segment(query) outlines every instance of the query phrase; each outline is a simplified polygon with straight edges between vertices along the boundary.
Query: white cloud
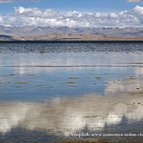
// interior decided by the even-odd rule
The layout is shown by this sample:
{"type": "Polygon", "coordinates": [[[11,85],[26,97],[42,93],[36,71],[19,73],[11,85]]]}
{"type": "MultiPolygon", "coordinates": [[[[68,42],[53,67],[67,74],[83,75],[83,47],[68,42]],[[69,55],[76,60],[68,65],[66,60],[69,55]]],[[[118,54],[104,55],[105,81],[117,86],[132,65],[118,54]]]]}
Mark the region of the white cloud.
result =
{"type": "Polygon", "coordinates": [[[3,19],[4,18],[0,17],[0,24],[3,23],[3,19]]]}
{"type": "Polygon", "coordinates": [[[137,13],[142,14],[143,14],[143,7],[137,5],[133,10],[137,13]]]}
{"type": "Polygon", "coordinates": [[[129,2],[142,2],[143,0],[126,0],[129,2]]]}
{"type": "Polygon", "coordinates": [[[19,7],[15,7],[15,11],[14,14],[2,16],[1,17],[0,21],[1,25],[14,26],[59,26],[78,27],[113,27],[111,26],[117,27],[136,26],[138,27],[143,26],[143,7],[139,6],[137,6],[131,10],[130,11],[112,12],[107,13],[103,12],[82,12],[74,11],[62,12],[51,9],[42,10],[38,8],[27,8],[20,6],[19,7]]]}

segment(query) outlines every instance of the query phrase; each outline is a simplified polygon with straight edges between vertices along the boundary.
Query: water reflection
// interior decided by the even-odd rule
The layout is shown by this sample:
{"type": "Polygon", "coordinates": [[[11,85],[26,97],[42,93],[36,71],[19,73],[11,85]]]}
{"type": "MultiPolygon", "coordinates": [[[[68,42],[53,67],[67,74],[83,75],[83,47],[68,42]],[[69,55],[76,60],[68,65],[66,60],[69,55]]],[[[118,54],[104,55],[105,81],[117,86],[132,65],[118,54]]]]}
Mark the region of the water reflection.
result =
{"type": "Polygon", "coordinates": [[[111,81],[107,82],[105,90],[105,95],[116,95],[126,93],[131,94],[135,94],[135,95],[139,93],[139,94],[142,93],[143,93],[143,80],[133,77],[128,77],[127,79],[123,81],[121,80],[111,81]]]}
{"type": "Polygon", "coordinates": [[[142,47],[143,43],[119,43],[121,42],[117,43],[112,42],[114,43],[17,43],[1,44],[0,49],[0,65],[1,67],[6,66],[16,66],[20,67],[27,66],[40,66],[93,66],[124,66],[143,64],[143,57],[142,53],[143,51],[142,47]],[[39,52],[42,50],[44,53],[39,52]]]}
{"type": "Polygon", "coordinates": [[[31,45],[27,48],[21,44],[15,45],[14,50],[11,50],[11,46],[6,47],[0,47],[0,73],[0,132],[3,134],[10,132],[14,129],[20,128],[32,131],[42,131],[48,134],[61,135],[86,131],[93,132],[103,132],[108,129],[112,132],[119,130],[123,132],[128,130],[138,132],[140,131],[143,124],[143,96],[142,98],[143,90],[143,63],[142,44],[121,44],[87,44],[83,45],[77,44],[62,45],[58,44],[56,45],[38,44],[31,45]],[[40,46],[44,52],[40,53],[39,50],[40,46]]]}
{"type": "Polygon", "coordinates": [[[104,52],[96,52],[88,51],[90,52],[71,53],[73,52],[65,53],[46,53],[41,55],[40,53],[0,53],[0,67],[8,67],[6,66],[12,67],[10,66],[19,67],[23,67],[27,66],[34,67],[44,67],[42,66],[50,67],[54,67],[58,66],[58,67],[62,66],[67,67],[65,66],[74,67],[78,66],[81,67],[97,67],[108,66],[115,67],[113,66],[119,67],[124,66],[122,67],[129,66],[142,66],[143,62],[143,57],[142,52],[127,53],[121,52],[115,53],[117,52],[108,52],[110,53],[104,52]]]}
{"type": "MultiPolygon", "coordinates": [[[[41,103],[32,102],[26,103],[15,102],[11,103],[7,102],[3,103],[0,103],[0,132],[5,133],[9,131],[13,128],[17,128],[20,127],[29,130],[46,131],[47,133],[51,133],[64,135],[64,133],[71,132],[75,133],[83,130],[86,128],[90,131],[96,131],[103,130],[107,126],[116,125],[120,124],[123,120],[123,118],[127,118],[127,122],[125,128],[128,128],[127,124],[137,122],[142,121],[143,117],[143,99],[142,94],[135,95],[131,95],[127,94],[128,92],[123,95],[117,96],[113,96],[109,95],[105,96],[90,95],[86,95],[82,97],[72,98],[65,98],[63,99],[57,98],[47,102],[41,103]]],[[[132,125],[130,124],[130,129],[132,125]]]]}
{"type": "Polygon", "coordinates": [[[110,80],[117,80],[115,79],[121,80],[125,79],[129,74],[135,76],[133,72],[134,70],[133,68],[119,67],[112,67],[90,68],[69,68],[65,67],[65,68],[61,67],[54,70],[54,68],[46,68],[48,67],[40,68],[39,67],[35,68],[25,67],[20,70],[20,74],[19,75],[19,71],[15,70],[15,68],[3,68],[3,70],[0,70],[0,82],[1,80],[0,89],[1,93],[0,94],[0,99],[3,100],[10,100],[31,101],[43,101],[48,98],[63,97],[72,97],[81,96],[85,94],[96,93],[100,95],[106,95],[105,90],[105,88],[110,80]]]}

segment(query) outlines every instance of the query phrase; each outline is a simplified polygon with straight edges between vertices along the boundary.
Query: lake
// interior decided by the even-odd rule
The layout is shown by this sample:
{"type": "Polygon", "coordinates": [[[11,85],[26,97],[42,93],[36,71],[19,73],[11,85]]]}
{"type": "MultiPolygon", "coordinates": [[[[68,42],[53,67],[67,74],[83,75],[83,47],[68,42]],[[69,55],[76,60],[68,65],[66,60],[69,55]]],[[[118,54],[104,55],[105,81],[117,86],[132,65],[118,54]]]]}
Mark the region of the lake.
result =
{"type": "Polygon", "coordinates": [[[143,42],[60,42],[13,42],[5,43],[0,43],[0,142],[21,142],[25,143],[38,142],[42,143],[49,142],[53,142],[69,140],[91,140],[97,141],[102,139],[108,142],[142,142],[143,129],[143,42]]]}

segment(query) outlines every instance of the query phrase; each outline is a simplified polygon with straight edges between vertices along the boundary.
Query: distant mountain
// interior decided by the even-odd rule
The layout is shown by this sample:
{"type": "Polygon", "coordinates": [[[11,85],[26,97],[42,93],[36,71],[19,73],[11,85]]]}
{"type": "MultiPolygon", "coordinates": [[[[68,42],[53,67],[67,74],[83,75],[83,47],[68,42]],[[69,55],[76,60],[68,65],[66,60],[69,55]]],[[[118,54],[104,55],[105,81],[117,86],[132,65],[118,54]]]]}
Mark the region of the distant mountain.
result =
{"type": "Polygon", "coordinates": [[[0,41],[14,41],[16,39],[14,37],[7,35],[0,35],[0,41]]]}
{"type": "Polygon", "coordinates": [[[60,27],[35,27],[31,26],[23,27],[10,27],[0,26],[0,40],[113,40],[131,40],[143,40],[143,28],[135,28],[131,27],[125,28],[97,28],[93,27],[81,28],[60,27]]]}

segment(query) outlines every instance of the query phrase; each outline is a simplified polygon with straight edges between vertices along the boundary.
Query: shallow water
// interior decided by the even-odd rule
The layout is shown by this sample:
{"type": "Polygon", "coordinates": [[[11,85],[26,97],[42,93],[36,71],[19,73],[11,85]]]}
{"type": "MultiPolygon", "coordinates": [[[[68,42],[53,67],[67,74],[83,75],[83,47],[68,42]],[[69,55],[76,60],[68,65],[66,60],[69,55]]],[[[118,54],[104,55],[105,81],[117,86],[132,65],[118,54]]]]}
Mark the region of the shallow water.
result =
{"type": "Polygon", "coordinates": [[[42,142],[59,140],[75,136],[79,136],[92,139],[101,138],[109,139],[111,141],[119,140],[120,141],[130,140],[140,142],[142,137],[143,117],[143,43],[128,42],[128,43],[115,42],[111,43],[4,43],[0,45],[0,123],[1,141],[7,140],[8,142],[17,140],[24,142],[32,142],[37,141],[42,142]],[[117,137],[108,138],[110,132],[111,136],[115,136],[117,137]]]}

